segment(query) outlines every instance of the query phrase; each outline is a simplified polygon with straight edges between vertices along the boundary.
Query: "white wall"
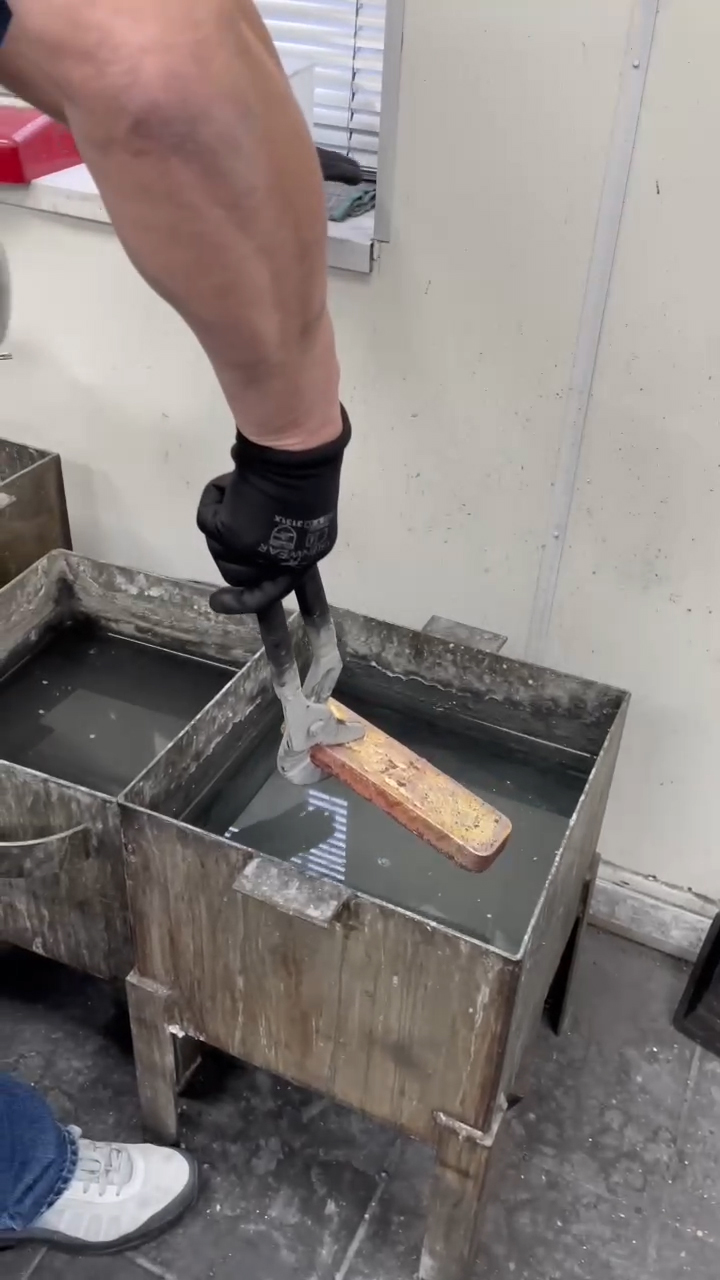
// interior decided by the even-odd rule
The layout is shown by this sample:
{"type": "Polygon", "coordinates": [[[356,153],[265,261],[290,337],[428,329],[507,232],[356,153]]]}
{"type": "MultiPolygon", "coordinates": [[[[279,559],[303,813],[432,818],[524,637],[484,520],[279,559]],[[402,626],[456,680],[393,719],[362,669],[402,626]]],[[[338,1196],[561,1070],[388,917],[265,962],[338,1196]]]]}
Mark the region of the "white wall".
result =
{"type": "MultiPolygon", "coordinates": [[[[347,467],[342,542],[325,573],[335,601],[416,625],[435,612],[509,633],[516,654],[525,644],[542,542],[547,530],[563,410],[632,0],[514,0],[415,0],[407,6],[394,233],[372,278],[335,277],[330,291],[344,369],[344,394],[357,428],[347,467]]],[[[716,436],[711,358],[718,345],[707,266],[715,259],[713,148],[710,135],[694,160],[689,143],[719,118],[712,54],[718,31],[705,1],[667,1],[661,21],[574,510],[550,640],[551,661],[629,686],[637,695],[603,850],[613,860],[701,890],[720,893],[720,876],[713,868],[712,750],[717,744],[711,702],[720,669],[712,653],[712,534],[720,525],[710,488],[716,436]]],[[[0,234],[12,256],[17,291],[12,363],[0,366],[0,433],[58,448],[63,454],[77,548],[96,556],[205,579],[213,572],[193,520],[202,480],[225,466],[233,426],[204,358],[179,321],[136,279],[109,229],[0,207],[0,234]]]]}
{"type": "Polygon", "coordinates": [[[227,468],[233,423],[202,351],[180,320],[142,283],[125,259],[110,227],[5,207],[0,209],[0,234],[10,257],[14,286],[13,315],[10,338],[13,360],[0,365],[0,434],[59,450],[62,455],[75,549],[97,557],[177,575],[208,579],[212,566],[194,521],[197,499],[204,478],[227,468]]]}
{"type": "Polygon", "coordinates": [[[720,308],[717,297],[720,266],[720,155],[716,141],[720,116],[720,8],[703,0],[662,0],[597,369],[574,510],[553,623],[549,657],[551,662],[625,685],[633,691],[633,706],[602,849],[620,864],[720,897],[720,851],[715,820],[720,744],[720,308]]]}
{"type": "Polygon", "coordinates": [[[343,552],[331,566],[336,597],[370,612],[421,625],[433,611],[509,633],[516,648],[524,641],[553,476],[562,412],[595,220],[630,8],[628,0],[556,0],[549,7],[532,0],[414,0],[407,5],[393,238],[372,281],[338,280],[332,290],[348,399],[358,426],[346,503],[343,552]]]}

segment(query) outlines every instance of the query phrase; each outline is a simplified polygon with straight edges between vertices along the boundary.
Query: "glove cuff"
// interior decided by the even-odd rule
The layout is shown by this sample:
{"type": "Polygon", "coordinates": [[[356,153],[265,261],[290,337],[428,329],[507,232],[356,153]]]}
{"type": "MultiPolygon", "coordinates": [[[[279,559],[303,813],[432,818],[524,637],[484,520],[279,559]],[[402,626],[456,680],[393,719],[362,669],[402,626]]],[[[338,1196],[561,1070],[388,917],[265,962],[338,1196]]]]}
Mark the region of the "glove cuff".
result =
{"type": "Polygon", "coordinates": [[[331,441],[307,450],[283,450],[264,446],[246,438],[238,428],[236,432],[236,441],[232,451],[233,460],[237,464],[253,465],[277,469],[289,469],[295,472],[304,468],[314,469],[337,460],[344,452],[351,439],[352,431],[350,420],[345,408],[341,404],[341,431],[338,437],[331,441]]]}

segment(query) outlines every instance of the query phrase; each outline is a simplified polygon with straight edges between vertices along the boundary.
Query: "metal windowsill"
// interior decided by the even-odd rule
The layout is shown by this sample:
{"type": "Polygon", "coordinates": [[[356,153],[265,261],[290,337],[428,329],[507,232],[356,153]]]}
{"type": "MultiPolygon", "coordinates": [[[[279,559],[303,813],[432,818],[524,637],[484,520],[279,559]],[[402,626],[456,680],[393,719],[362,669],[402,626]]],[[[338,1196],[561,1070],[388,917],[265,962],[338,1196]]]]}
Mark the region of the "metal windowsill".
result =
{"type": "MultiPolygon", "coordinates": [[[[111,220],[103,201],[86,167],[81,165],[38,180],[25,187],[0,185],[0,203],[42,212],[76,218],[102,224],[111,225],[111,220]]],[[[374,252],[374,233],[375,213],[371,212],[344,223],[328,223],[328,263],[331,268],[366,273],[371,272],[374,252]]]]}

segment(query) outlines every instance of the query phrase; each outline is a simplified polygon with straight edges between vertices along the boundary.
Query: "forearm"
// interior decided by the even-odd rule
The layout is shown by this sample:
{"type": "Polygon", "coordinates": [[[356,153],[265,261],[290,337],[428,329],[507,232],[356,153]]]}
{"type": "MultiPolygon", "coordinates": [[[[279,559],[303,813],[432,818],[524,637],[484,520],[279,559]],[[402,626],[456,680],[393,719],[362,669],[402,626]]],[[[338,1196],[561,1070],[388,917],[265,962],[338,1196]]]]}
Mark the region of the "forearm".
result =
{"type": "Polygon", "coordinates": [[[6,42],[0,50],[0,83],[23,100],[30,103],[47,115],[66,124],[63,104],[49,86],[43,84],[39,77],[27,50],[27,41],[18,35],[16,24],[12,24],[6,42]]]}
{"type": "Polygon", "coordinates": [[[139,272],[187,321],[208,353],[240,429],[251,438],[278,447],[307,447],[339,433],[338,375],[332,330],[326,308],[326,223],[313,152],[307,148],[303,121],[296,125],[294,103],[285,102],[285,81],[274,71],[280,101],[272,103],[273,85],[265,85],[262,97],[267,118],[260,135],[237,124],[254,111],[243,89],[223,102],[221,111],[204,86],[198,86],[164,118],[153,109],[116,133],[112,120],[98,121],[97,114],[71,111],[69,120],[81,150],[96,179],[117,232],[139,272]],[[276,106],[276,126],[269,124],[276,106]]]}
{"type": "Polygon", "coordinates": [[[205,7],[183,0],[136,0],[124,6],[122,24],[113,21],[110,5],[98,29],[84,12],[82,41],[68,41],[59,22],[55,29],[46,16],[81,0],[16,0],[16,36],[54,61],[50,82],[103,196],[118,233],[138,269],[190,324],[210,357],[239,426],[248,437],[279,447],[303,449],[339,434],[338,375],[332,330],[326,309],[325,222],[322,188],[314,148],[268,37],[252,6],[241,0],[206,0],[205,7]]]}

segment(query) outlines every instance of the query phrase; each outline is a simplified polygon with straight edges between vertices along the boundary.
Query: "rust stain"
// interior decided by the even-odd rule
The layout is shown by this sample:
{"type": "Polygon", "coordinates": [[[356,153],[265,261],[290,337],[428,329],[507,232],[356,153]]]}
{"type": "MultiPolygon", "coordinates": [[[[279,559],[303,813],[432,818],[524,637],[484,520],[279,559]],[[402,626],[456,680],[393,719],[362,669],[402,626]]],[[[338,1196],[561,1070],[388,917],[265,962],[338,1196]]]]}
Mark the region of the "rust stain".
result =
{"type": "Polygon", "coordinates": [[[504,815],[410,750],[332,700],[331,709],[338,719],[364,723],[366,734],[361,740],[342,746],[313,748],[311,755],[314,763],[375,805],[449,859],[468,870],[478,872],[486,870],[505,848],[512,832],[511,823],[504,815]]]}

